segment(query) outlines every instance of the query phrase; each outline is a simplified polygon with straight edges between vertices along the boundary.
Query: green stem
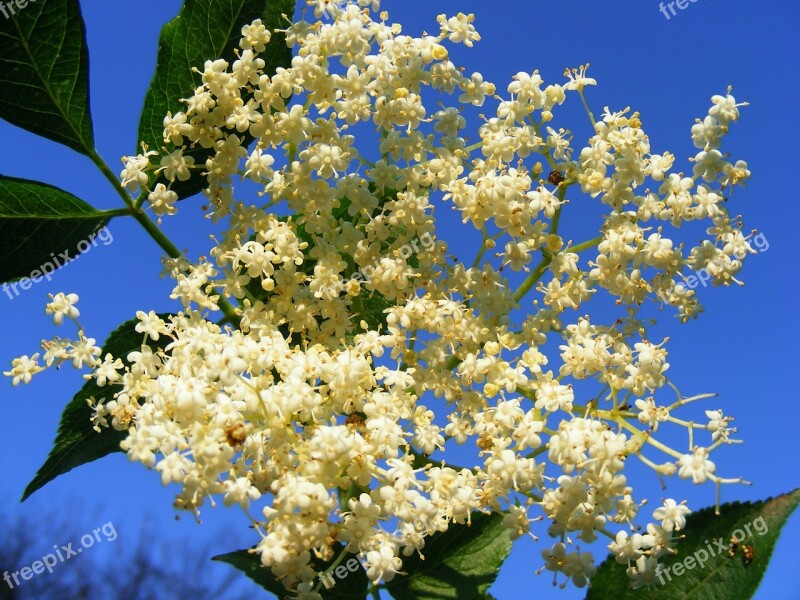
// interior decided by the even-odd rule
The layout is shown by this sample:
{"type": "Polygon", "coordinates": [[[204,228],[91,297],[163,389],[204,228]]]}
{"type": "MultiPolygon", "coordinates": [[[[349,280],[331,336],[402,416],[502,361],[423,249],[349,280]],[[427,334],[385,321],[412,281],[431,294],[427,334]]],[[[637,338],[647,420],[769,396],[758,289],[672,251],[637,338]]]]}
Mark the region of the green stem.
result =
{"type": "Polygon", "coordinates": [[[595,118],[592,111],[589,107],[584,95],[582,87],[577,90],[577,91],[590,120],[593,127],[594,128],[596,124],[595,118]]]}
{"type": "Polygon", "coordinates": [[[526,459],[535,458],[541,454],[549,450],[547,444],[544,444],[538,448],[527,455],[525,457],[526,459]]]}
{"type": "Polygon", "coordinates": [[[115,189],[129,209],[128,213],[139,223],[164,251],[170,258],[177,258],[181,256],[181,252],[173,243],[141,209],[136,207],[136,202],[130,194],[122,186],[117,177],[111,170],[102,158],[93,149],[91,153],[91,158],[98,168],[115,189]]]}
{"type": "Polygon", "coordinates": [[[106,217],[111,218],[119,216],[131,216],[131,211],[127,208],[121,208],[117,209],[112,209],[100,211],[102,215],[106,217]]]}
{"type": "MultiPolygon", "coordinates": [[[[644,442],[653,446],[668,455],[678,459],[682,458],[682,454],[675,450],[652,438],[649,434],[649,432],[645,432],[621,419],[615,419],[620,426],[632,433],[638,436],[644,435],[644,442]]],[[[601,413],[605,411],[597,411],[601,413]]]]}
{"type": "Polygon", "coordinates": [[[485,225],[481,228],[482,240],[481,245],[476,257],[472,264],[472,268],[477,268],[487,248],[487,244],[489,237],[485,225]]]}
{"type": "MultiPolygon", "coordinates": [[[[513,296],[515,302],[519,302],[524,295],[535,285],[544,273],[555,255],[547,251],[543,251],[544,256],[540,262],[516,291],[513,296]]],[[[549,231],[550,235],[557,235],[561,214],[561,210],[566,192],[567,186],[560,185],[556,195],[560,203],[552,219],[549,231]]]]}
{"type": "Polygon", "coordinates": [[[616,535],[610,531],[606,528],[600,528],[596,530],[598,531],[612,540],[616,540],[616,535]]]}
{"type": "Polygon", "coordinates": [[[520,286],[513,294],[513,298],[515,302],[519,302],[532,287],[537,283],[544,273],[549,265],[552,259],[550,256],[545,256],[520,286]]]}
{"type": "Polygon", "coordinates": [[[482,141],[473,144],[462,149],[466,152],[469,153],[482,147],[483,143],[482,141]]]}
{"type": "MultiPolygon", "coordinates": [[[[174,244],[145,213],[128,192],[122,186],[117,177],[98,153],[93,148],[90,153],[90,158],[118,193],[127,207],[124,213],[133,217],[162,249],[169,256],[174,259],[179,257],[183,254],[174,244]]],[[[239,319],[235,308],[221,295],[217,303],[222,312],[226,315],[226,319],[234,323],[238,323],[239,319]]]]}
{"type": "Polygon", "coordinates": [[[145,190],[141,190],[139,197],[135,200],[134,206],[137,210],[141,209],[147,199],[148,195],[145,190]]]}
{"type": "MultiPolygon", "coordinates": [[[[560,221],[561,211],[563,204],[560,204],[557,208],[553,217],[549,231],[550,234],[553,235],[557,234],[559,223],[560,221]]],[[[557,195],[560,201],[563,201],[563,197],[566,189],[567,188],[563,187],[558,190],[557,195]]]]}
{"type": "Polygon", "coordinates": [[[599,245],[605,238],[604,236],[598,236],[598,237],[591,239],[569,248],[569,251],[573,253],[578,253],[582,251],[599,245]]]}
{"type": "Polygon", "coordinates": [[[91,159],[101,172],[111,184],[120,196],[125,204],[131,209],[134,209],[135,203],[133,199],[125,189],[121,185],[116,175],[111,170],[99,154],[93,149],[91,149],[90,154],[91,159]]]}
{"type": "Polygon", "coordinates": [[[348,553],[346,545],[339,554],[335,560],[325,572],[321,576],[319,581],[315,587],[313,591],[318,593],[323,585],[324,578],[327,574],[333,572],[341,563],[345,557],[348,553]]]}
{"type": "MultiPolygon", "coordinates": [[[[545,159],[552,170],[556,170],[556,162],[550,154],[549,149],[545,152],[537,152],[537,154],[545,159]]],[[[536,122],[531,116],[528,119],[529,124],[533,127],[538,137],[544,141],[545,139],[541,133],[541,124],[536,122]]]]}
{"type": "Polygon", "coordinates": [[[174,244],[152,220],[142,211],[138,210],[131,213],[134,218],[156,242],[164,251],[167,255],[174,259],[179,258],[182,254],[180,250],[174,244]]]}
{"type": "Polygon", "coordinates": [[[351,482],[347,490],[345,491],[339,490],[339,500],[340,508],[341,512],[345,512],[349,510],[349,499],[355,497],[359,490],[358,486],[355,482],[351,482]]]}
{"type": "Polygon", "coordinates": [[[450,357],[445,365],[446,370],[451,370],[458,366],[464,360],[454,355],[450,357]]]}

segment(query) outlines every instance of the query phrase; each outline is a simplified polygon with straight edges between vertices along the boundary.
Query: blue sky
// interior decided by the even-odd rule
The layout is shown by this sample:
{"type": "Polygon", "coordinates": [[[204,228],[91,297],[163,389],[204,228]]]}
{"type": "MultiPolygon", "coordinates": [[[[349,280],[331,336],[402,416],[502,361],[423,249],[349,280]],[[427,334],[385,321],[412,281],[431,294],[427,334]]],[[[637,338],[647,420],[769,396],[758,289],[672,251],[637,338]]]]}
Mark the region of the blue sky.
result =
{"type": "MultiPolygon", "coordinates": [[[[743,271],[744,287],[698,290],[707,312],[683,327],[665,315],[661,332],[670,336],[670,375],[686,395],[713,390],[721,395],[714,406],[734,415],[744,444],[724,449],[713,455],[720,474],[746,477],[754,485],[723,488],[723,500],[758,500],[800,486],[796,430],[777,426],[795,421],[799,356],[797,238],[798,192],[783,180],[797,173],[799,125],[794,113],[798,94],[798,41],[790,35],[798,27],[800,4],[792,0],[765,3],[752,0],[698,0],[667,19],[653,0],[431,1],[386,0],[383,5],[408,32],[435,31],[437,13],[474,12],[482,40],[473,48],[454,51],[458,61],[497,84],[502,93],[514,72],[539,69],[546,81],[561,82],[563,69],[588,62],[599,86],[586,92],[594,112],[630,106],[640,112],[654,151],[671,150],[688,171],[685,157],[695,154],[688,132],[695,118],[705,115],[711,94],[723,94],[730,84],[737,100],[750,102],[725,142],[734,157],[747,160],[753,175],[748,187],[733,194],[730,211],[743,214],[746,228],[758,228],[769,242],[769,250],[750,258],[743,271]]],[[[63,406],[82,383],[79,374],[67,368],[39,375],[29,387],[12,388],[9,381],[0,382],[0,511],[13,510],[35,516],[49,510],[68,511],[77,531],[89,531],[108,521],[114,522],[120,538],[92,552],[113,557],[114,545],[134,540],[144,519],[154,523],[166,539],[189,536],[214,541],[218,552],[248,545],[244,516],[233,511],[205,509],[201,528],[187,515],[177,522],[171,507],[173,491],[162,486],[157,476],[117,455],[83,467],[57,479],[20,507],[16,500],[49,451],[63,406]]],[[[40,340],[57,334],[42,311],[48,292],[78,292],[83,325],[98,341],[140,309],[171,310],[170,283],[159,279],[161,253],[133,221],[114,220],[110,227],[114,242],[98,247],[14,300],[0,294],[0,363],[5,369],[15,355],[35,352],[40,340]]],[[[139,111],[154,68],[160,26],[179,11],[179,0],[105,2],[82,1],[91,57],[91,98],[98,151],[117,172],[120,156],[134,151],[139,111]]],[[[0,173],[52,183],[101,208],[117,208],[119,199],[87,158],[0,121],[0,173]]],[[[583,598],[585,590],[553,591],[548,575],[534,576],[543,542],[516,545],[491,593],[500,599],[526,597],[583,598]]],[[[757,598],[774,600],[800,598],[800,580],[793,555],[800,532],[800,515],[796,514],[785,528],[757,598]]],[[[714,503],[714,488],[671,479],[667,491],[644,469],[633,482],[638,495],[651,498],[652,508],[664,495],[687,500],[696,508],[714,503]]],[[[165,220],[164,229],[179,246],[204,251],[209,231],[197,199],[181,203],[179,218],[165,220]]],[[[562,224],[581,228],[580,209],[569,206],[562,224]]],[[[580,119],[581,109],[575,96],[562,114],[580,119]]],[[[42,553],[63,540],[57,531],[41,542],[42,553]]],[[[229,567],[209,563],[208,578],[229,567]]]]}

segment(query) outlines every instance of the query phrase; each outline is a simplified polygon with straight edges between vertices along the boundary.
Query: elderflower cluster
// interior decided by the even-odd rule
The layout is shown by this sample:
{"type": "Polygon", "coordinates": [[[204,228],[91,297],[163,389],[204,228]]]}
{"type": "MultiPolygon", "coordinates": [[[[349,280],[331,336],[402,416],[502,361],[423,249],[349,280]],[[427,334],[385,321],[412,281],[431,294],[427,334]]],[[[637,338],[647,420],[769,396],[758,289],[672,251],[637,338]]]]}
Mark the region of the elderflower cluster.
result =
{"type": "MultiPolygon", "coordinates": [[[[596,570],[592,554],[570,549],[573,537],[588,543],[615,529],[610,547],[637,587],[653,584],[657,560],[673,549],[673,532],[681,530],[688,507],[669,499],[633,532],[642,505],[624,471],[629,458],[637,458],[661,476],[724,483],[709,456],[735,432],[720,410],[705,411],[709,422],[681,420],[672,413],[707,395],[664,401],[669,386],[667,340],[651,340],[639,311],[664,303],[684,322],[702,310],[694,292],[679,283],[693,271],[706,270],[717,285],[734,283],[751,245],[724,201],[749,178],[746,162],[729,162],[720,145],[742,106],[729,94],[714,97],[708,115],[690,130],[698,151],[690,174],[674,170],[672,153],[653,154],[640,113],[606,108],[581,146],[571,131],[555,127],[559,106],[595,83],[583,68],[567,71],[567,82],[546,84],[538,71],[517,73],[501,97],[495,85],[451,62],[447,45],[479,42],[473,15],[439,16],[437,35],[406,35],[373,0],[338,2],[313,0],[315,22],[296,21],[284,32],[269,31],[259,20],[243,28],[236,61],[208,60],[184,111],[164,119],[164,145],[124,159],[123,185],[143,191],[157,216],[176,213],[175,183],[203,176],[209,217],[222,228],[205,258],[167,262],[181,310],[172,315],[138,312],[141,347],[126,356],[100,356],[93,339],[45,342],[45,364],[70,359],[77,366],[91,366],[98,386],[114,385],[110,401],[93,403],[95,425],[127,432],[122,445],[129,458],[157,471],[163,483],[179,485],[175,507],[197,513],[207,502],[243,507],[259,534],[254,552],[297,597],[314,598],[312,558],[332,559],[336,539],[364,560],[371,581],[389,581],[401,571],[401,557],[424,551],[426,536],[469,521],[473,511],[499,512],[514,538],[533,534],[530,524],[542,518],[555,544],[543,551],[544,567],[582,587],[596,570]],[[452,258],[434,214],[453,208],[480,239],[477,257],[452,258]],[[558,227],[568,202],[599,205],[604,214],[593,239],[574,241],[558,227]],[[585,313],[589,301],[602,294],[615,300],[620,319],[605,324],[585,313]],[[284,39],[295,51],[290,67],[269,71],[261,53],[284,39]],[[654,438],[666,424],[688,427],[689,445],[676,450],[654,438]],[[678,238],[679,228],[689,221],[701,221],[707,236],[691,248],[678,238]],[[454,445],[475,449],[472,469],[447,463],[454,445]],[[222,299],[235,300],[239,307],[219,321],[222,299]],[[258,196],[236,189],[242,179],[259,188],[258,196]],[[436,242],[400,251],[424,236],[436,242]],[[488,114],[468,123],[477,106],[488,114]]],[[[8,375],[26,384],[41,367],[37,355],[17,359],[8,375]]],[[[57,323],[77,316],[76,297],[60,295],[48,308],[57,323]]]]}

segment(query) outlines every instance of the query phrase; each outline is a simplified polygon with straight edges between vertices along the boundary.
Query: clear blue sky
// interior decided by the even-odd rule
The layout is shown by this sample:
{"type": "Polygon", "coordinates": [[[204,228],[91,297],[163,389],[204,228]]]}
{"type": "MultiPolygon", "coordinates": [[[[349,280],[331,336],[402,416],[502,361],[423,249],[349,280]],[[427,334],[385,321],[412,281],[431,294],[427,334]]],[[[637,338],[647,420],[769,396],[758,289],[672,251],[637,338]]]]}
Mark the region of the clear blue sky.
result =
{"type": "MultiPolygon", "coordinates": [[[[711,94],[721,94],[732,84],[737,100],[751,102],[726,142],[728,152],[749,162],[753,177],[747,189],[737,191],[732,201],[748,227],[760,229],[769,241],[769,250],[750,259],[743,273],[745,288],[699,290],[707,311],[699,320],[683,326],[671,321],[661,331],[670,336],[670,375],[687,394],[711,390],[720,393],[718,406],[733,414],[745,445],[726,448],[713,456],[720,474],[745,476],[754,486],[723,488],[724,500],[758,500],[800,486],[796,429],[779,427],[796,421],[798,358],[798,278],[797,255],[798,191],[784,181],[798,170],[798,41],[790,36],[798,28],[800,5],[794,0],[699,0],[667,20],[654,0],[437,1],[387,0],[384,5],[408,32],[435,31],[437,13],[474,12],[483,39],[472,51],[457,51],[458,60],[497,84],[502,92],[513,73],[539,69],[546,81],[561,82],[563,69],[588,62],[599,86],[586,92],[594,111],[631,107],[640,112],[654,149],[674,151],[680,163],[694,153],[688,131],[696,117],[705,115],[711,94]]],[[[100,340],[139,309],[171,310],[168,282],[159,281],[160,253],[133,221],[114,220],[112,245],[97,248],[13,301],[0,294],[0,364],[5,370],[14,356],[35,351],[39,341],[56,333],[42,310],[48,292],[78,292],[84,327],[100,340]]],[[[112,557],[115,545],[135,540],[141,521],[152,521],[166,538],[191,535],[203,540],[216,538],[219,553],[247,545],[247,529],[239,512],[205,509],[202,529],[186,515],[176,524],[171,506],[173,490],[162,487],[157,476],[119,455],[83,467],[55,480],[17,510],[36,516],[47,510],[69,510],[77,531],[86,531],[113,520],[120,538],[92,552],[112,557]]],[[[91,98],[98,149],[116,171],[120,156],[135,150],[138,115],[154,68],[159,29],[180,8],[179,0],[116,1],[86,0],[82,2],[91,56],[91,98]]],[[[67,368],[38,376],[30,386],[13,389],[8,381],[0,382],[0,511],[12,508],[49,451],[62,408],[81,384],[80,375],[67,368]]],[[[100,208],[118,207],[118,198],[88,160],[72,151],[0,122],[0,174],[49,181],[100,208]]],[[[583,598],[585,590],[553,591],[548,575],[534,576],[543,542],[517,545],[491,592],[498,598],[583,598]]],[[[785,529],[757,598],[773,600],[800,598],[800,577],[794,556],[800,533],[800,515],[795,514],[785,529]]],[[[196,199],[181,203],[179,218],[166,220],[165,229],[180,247],[190,247],[195,255],[205,249],[208,230],[196,199]]],[[[633,483],[638,495],[650,497],[653,506],[663,495],[687,500],[697,508],[714,503],[713,486],[696,486],[673,478],[665,493],[645,470],[633,483]]],[[[55,531],[41,542],[42,554],[64,539],[55,531]]],[[[203,578],[228,568],[211,563],[203,578]]],[[[563,217],[581,220],[575,210],[563,217]]]]}

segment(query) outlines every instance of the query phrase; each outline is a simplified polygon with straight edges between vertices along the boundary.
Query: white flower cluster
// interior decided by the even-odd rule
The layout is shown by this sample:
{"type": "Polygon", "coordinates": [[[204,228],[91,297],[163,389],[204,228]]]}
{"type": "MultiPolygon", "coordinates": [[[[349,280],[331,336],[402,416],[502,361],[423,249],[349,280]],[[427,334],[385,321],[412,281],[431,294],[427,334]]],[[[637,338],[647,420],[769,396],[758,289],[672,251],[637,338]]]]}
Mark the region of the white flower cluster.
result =
{"type": "MultiPolygon", "coordinates": [[[[47,364],[65,359],[95,368],[96,383],[118,385],[113,401],[96,405],[95,425],[125,430],[128,457],[158,471],[164,484],[178,483],[177,508],[197,512],[207,501],[260,509],[252,521],[260,535],[256,548],[264,565],[302,598],[314,598],[312,556],[331,560],[335,539],[364,559],[369,579],[389,581],[401,570],[401,556],[424,551],[425,538],[453,523],[468,523],[473,510],[500,512],[514,539],[530,533],[530,523],[543,516],[556,543],[544,551],[545,567],[582,586],[595,571],[592,554],[569,550],[572,535],[587,543],[616,526],[610,546],[636,586],[653,584],[657,558],[673,550],[671,534],[683,526],[688,508],[671,500],[655,511],[644,535],[630,532],[641,505],[625,475],[626,459],[634,455],[661,475],[724,483],[708,456],[733,433],[721,411],[707,411],[708,424],[681,420],[672,412],[704,396],[657,403],[668,381],[666,341],[651,341],[637,312],[644,303],[665,300],[684,321],[701,310],[693,291],[678,284],[688,271],[706,269],[718,285],[734,281],[751,247],[723,201],[750,176],[744,161],[730,163],[718,147],[742,106],[729,94],[713,97],[710,112],[690,132],[698,152],[691,175],[672,171],[673,154],[653,154],[638,113],[604,111],[587,143],[573,148],[571,131],[551,127],[558,106],[594,83],[582,68],[567,72],[567,83],[546,85],[538,72],[516,74],[502,99],[480,73],[469,74],[451,61],[445,44],[479,42],[472,15],[439,16],[439,35],[408,36],[371,0],[345,3],[315,0],[316,22],[296,21],[284,34],[296,51],[290,67],[268,74],[260,54],[275,39],[259,20],[244,28],[236,61],[208,60],[185,110],[164,120],[164,141],[173,148],[124,158],[123,184],[143,188],[156,215],[174,214],[177,197],[168,184],[147,189],[150,174],[161,173],[172,183],[202,172],[210,218],[225,225],[206,259],[168,263],[183,310],[170,318],[139,312],[140,351],[99,361],[92,340],[49,342],[47,364]],[[483,238],[476,261],[453,260],[437,233],[434,205],[452,206],[483,238]],[[606,205],[598,237],[576,244],[559,232],[559,218],[569,198],[606,205]],[[576,312],[603,290],[623,311],[620,320],[606,326],[576,312]],[[707,238],[689,250],[668,234],[693,220],[707,222],[707,238]],[[678,451],[654,439],[664,422],[687,427],[690,446],[678,451]],[[478,465],[467,469],[444,463],[454,443],[475,447],[478,465]],[[221,297],[238,300],[236,326],[209,320],[221,297]],[[468,145],[466,114],[489,101],[495,112],[472,131],[479,141],[468,145]],[[260,186],[260,201],[237,198],[234,185],[242,177],[260,186]],[[437,240],[411,256],[398,250],[424,236],[437,240]],[[581,379],[598,382],[591,397],[572,389],[581,379]],[[187,154],[198,147],[211,152],[202,165],[187,154]],[[560,339],[560,357],[546,356],[545,345],[560,339]],[[710,432],[709,446],[695,445],[695,430],[710,432]],[[366,151],[377,128],[376,156],[366,151]],[[663,454],[661,462],[645,456],[645,450],[663,454]],[[370,265],[369,278],[351,276],[370,265]]],[[[9,375],[26,383],[40,369],[37,355],[16,360],[9,375]]],[[[77,317],[72,294],[48,305],[56,320],[77,317]]]]}

